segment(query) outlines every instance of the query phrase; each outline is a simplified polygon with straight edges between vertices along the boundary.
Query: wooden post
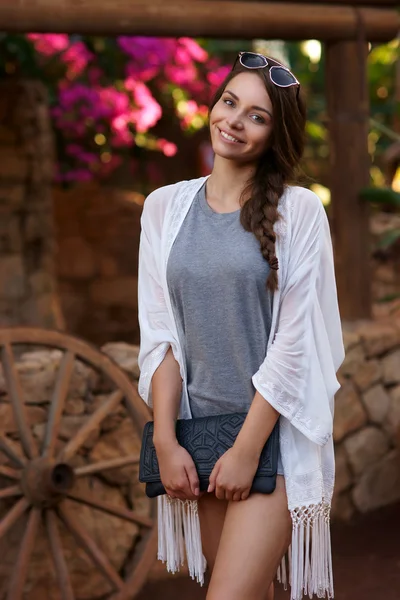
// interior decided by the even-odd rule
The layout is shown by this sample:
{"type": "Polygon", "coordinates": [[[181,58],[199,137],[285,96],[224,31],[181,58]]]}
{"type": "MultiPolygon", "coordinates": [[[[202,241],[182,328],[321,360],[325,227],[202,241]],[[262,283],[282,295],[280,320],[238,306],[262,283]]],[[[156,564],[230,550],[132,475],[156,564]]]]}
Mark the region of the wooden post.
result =
{"type": "Polygon", "coordinates": [[[371,317],[371,280],[369,230],[369,205],[358,197],[360,190],[369,184],[368,123],[367,52],[366,43],[359,41],[341,41],[328,43],[326,47],[326,80],[330,138],[331,187],[332,201],[332,227],[335,251],[336,271],[340,307],[342,318],[350,320],[371,317]]]}
{"type": "MultiPolygon", "coordinates": [[[[357,36],[358,24],[355,8],[351,6],[308,3],[296,4],[285,2],[272,2],[226,0],[169,0],[165,2],[158,0],[74,0],[0,0],[0,31],[21,32],[78,33],[116,35],[183,36],[250,39],[261,37],[272,39],[298,40],[314,38],[325,40],[353,39],[357,36]]],[[[385,42],[395,37],[400,27],[400,15],[395,9],[368,7],[363,6],[357,9],[363,21],[367,40],[385,42]]]]}

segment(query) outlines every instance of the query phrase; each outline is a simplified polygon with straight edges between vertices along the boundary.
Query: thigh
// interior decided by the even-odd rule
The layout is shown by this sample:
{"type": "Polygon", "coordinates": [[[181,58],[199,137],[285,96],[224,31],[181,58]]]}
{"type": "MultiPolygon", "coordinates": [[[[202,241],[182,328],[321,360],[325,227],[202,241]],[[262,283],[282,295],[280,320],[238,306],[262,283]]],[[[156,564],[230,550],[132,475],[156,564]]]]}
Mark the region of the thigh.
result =
{"type": "Polygon", "coordinates": [[[208,568],[212,571],[214,566],[215,561],[228,505],[228,502],[224,500],[218,500],[214,494],[204,494],[199,500],[198,506],[202,541],[203,553],[207,561],[208,568]]]}
{"type": "Polygon", "coordinates": [[[276,491],[270,495],[253,494],[246,501],[229,503],[226,514],[214,568],[206,600],[263,600],[267,597],[282,556],[287,549],[290,542],[292,525],[287,505],[287,498],[283,476],[278,476],[276,491]]]}

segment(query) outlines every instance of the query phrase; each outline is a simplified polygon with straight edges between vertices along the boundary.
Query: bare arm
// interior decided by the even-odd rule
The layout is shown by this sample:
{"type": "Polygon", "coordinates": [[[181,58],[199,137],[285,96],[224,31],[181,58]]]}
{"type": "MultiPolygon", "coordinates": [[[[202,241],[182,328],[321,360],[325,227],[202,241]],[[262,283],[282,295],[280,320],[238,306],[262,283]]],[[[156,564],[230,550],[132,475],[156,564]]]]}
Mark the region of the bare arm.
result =
{"type": "Polygon", "coordinates": [[[155,372],[152,379],[153,414],[154,416],[154,443],[156,448],[166,444],[176,442],[175,430],[175,426],[178,414],[182,388],[182,383],[179,366],[175,359],[171,348],[169,348],[164,359],[155,372]]]}
{"type": "Polygon", "coordinates": [[[238,435],[235,444],[239,451],[249,454],[259,460],[260,456],[265,444],[271,433],[279,417],[280,413],[273,408],[263,397],[257,390],[254,398],[241,430],[238,435]]]}
{"type": "Polygon", "coordinates": [[[173,498],[178,498],[182,500],[198,498],[199,493],[199,481],[195,465],[190,455],[178,442],[176,436],[176,423],[182,390],[182,383],[179,366],[175,359],[171,348],[169,348],[162,362],[154,374],[152,380],[153,413],[154,417],[154,442],[160,469],[161,479],[168,495],[173,498]]]}

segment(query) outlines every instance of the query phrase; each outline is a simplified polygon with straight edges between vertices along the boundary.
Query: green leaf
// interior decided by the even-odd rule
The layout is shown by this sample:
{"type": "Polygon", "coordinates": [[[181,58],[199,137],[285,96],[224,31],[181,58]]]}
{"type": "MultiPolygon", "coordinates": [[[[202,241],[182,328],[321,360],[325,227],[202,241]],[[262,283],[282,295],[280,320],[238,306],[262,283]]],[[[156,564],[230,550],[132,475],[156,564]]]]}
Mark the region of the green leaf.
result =
{"type": "Polygon", "coordinates": [[[369,202],[374,203],[389,204],[393,206],[400,207],[400,193],[395,191],[390,188],[364,188],[360,193],[361,198],[369,202]]]}
{"type": "Polygon", "coordinates": [[[395,228],[395,229],[385,232],[380,238],[377,244],[377,248],[384,250],[386,250],[392,246],[396,241],[400,239],[400,228],[395,228]]]}

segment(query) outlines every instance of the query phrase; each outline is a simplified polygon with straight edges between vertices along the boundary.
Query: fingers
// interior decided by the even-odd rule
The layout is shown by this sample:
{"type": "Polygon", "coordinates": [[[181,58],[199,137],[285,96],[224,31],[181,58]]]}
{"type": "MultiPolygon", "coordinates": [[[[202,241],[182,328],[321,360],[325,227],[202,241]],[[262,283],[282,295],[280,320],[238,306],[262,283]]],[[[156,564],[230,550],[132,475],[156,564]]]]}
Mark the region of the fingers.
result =
{"type": "Polygon", "coordinates": [[[214,467],[209,478],[209,485],[207,491],[209,493],[216,491],[216,480],[218,475],[219,469],[218,461],[214,467]]]}
{"type": "MultiPolygon", "coordinates": [[[[169,482],[169,485],[164,485],[167,493],[171,499],[179,499],[183,501],[188,500],[194,500],[198,499],[198,494],[196,495],[192,492],[191,485],[188,477],[186,471],[184,471],[181,477],[177,481],[169,482]]],[[[197,479],[197,487],[199,490],[199,484],[197,479]]]]}
{"type": "Polygon", "coordinates": [[[232,496],[231,500],[235,502],[237,502],[241,500],[242,493],[241,491],[237,491],[233,493],[232,496]]]}
{"type": "Polygon", "coordinates": [[[198,497],[200,492],[200,487],[199,480],[196,468],[193,462],[185,467],[185,469],[191,491],[194,497],[198,497]]]}
{"type": "Polygon", "coordinates": [[[241,497],[240,500],[244,501],[248,498],[250,494],[250,490],[246,490],[241,493],[241,497]]]}
{"type": "Polygon", "coordinates": [[[244,490],[242,489],[230,488],[218,483],[218,480],[215,485],[215,495],[217,499],[231,501],[235,502],[242,501],[246,500],[248,498],[250,491],[249,489],[244,490]]]}

